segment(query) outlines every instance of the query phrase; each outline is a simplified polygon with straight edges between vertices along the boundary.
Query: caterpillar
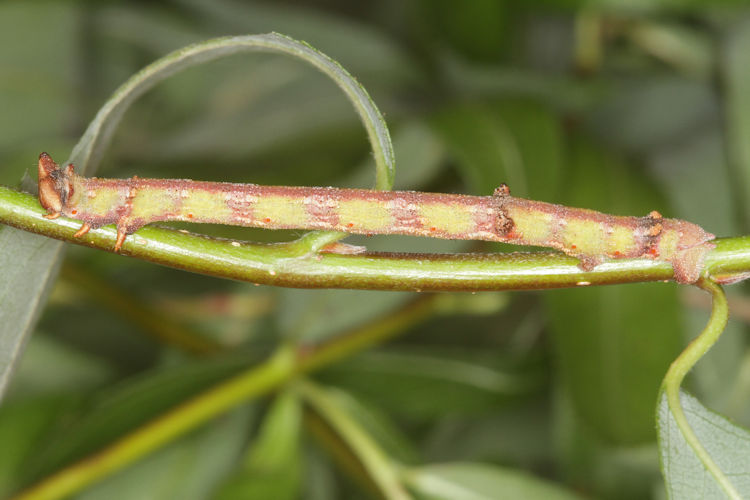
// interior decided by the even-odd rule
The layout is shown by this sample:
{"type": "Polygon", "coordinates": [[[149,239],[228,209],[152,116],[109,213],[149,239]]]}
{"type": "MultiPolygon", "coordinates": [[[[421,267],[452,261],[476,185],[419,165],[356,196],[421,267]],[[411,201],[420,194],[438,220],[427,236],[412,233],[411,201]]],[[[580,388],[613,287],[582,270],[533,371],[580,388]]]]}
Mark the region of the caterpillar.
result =
{"type": "Polygon", "coordinates": [[[149,223],[159,221],[182,221],[280,229],[331,230],[362,234],[400,234],[450,239],[483,240],[554,248],[580,260],[580,269],[590,270],[608,259],[648,258],[668,262],[673,266],[675,280],[680,283],[694,283],[700,276],[706,254],[713,248],[714,235],[687,221],[667,218],[654,211],[643,217],[609,215],[597,211],[514,197],[506,185],[500,185],[491,196],[319,187],[297,187],[198,181],[183,179],[149,179],[134,177],[127,179],[88,178],[76,175],[72,163],[61,169],[47,153],[40,153],[38,165],[39,201],[51,220],[62,215],[81,221],[83,226],[73,235],[79,238],[91,230],[114,222],[117,227],[116,253],[120,251],[127,236],[149,223]]]}

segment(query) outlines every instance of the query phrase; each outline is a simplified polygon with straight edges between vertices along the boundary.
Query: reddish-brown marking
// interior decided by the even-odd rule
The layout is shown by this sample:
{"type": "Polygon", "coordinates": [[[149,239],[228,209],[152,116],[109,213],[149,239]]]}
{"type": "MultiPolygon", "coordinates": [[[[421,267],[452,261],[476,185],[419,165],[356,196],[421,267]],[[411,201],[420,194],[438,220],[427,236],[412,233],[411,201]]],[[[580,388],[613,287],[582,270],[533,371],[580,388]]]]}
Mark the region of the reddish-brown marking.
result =
{"type": "Polygon", "coordinates": [[[506,207],[506,203],[510,198],[510,188],[504,183],[494,190],[492,199],[496,201],[496,205],[497,215],[494,228],[496,233],[507,238],[516,238],[519,236],[515,232],[515,223],[509,215],[506,207]]]}
{"type": "Polygon", "coordinates": [[[398,231],[418,230],[423,228],[423,224],[418,215],[418,207],[419,200],[414,198],[414,192],[406,192],[404,197],[400,198],[391,198],[391,214],[393,218],[393,226],[398,231]]]}
{"type": "Polygon", "coordinates": [[[303,199],[305,209],[311,223],[317,227],[335,227],[339,225],[338,204],[337,198],[332,198],[322,193],[316,193],[303,199]]]}

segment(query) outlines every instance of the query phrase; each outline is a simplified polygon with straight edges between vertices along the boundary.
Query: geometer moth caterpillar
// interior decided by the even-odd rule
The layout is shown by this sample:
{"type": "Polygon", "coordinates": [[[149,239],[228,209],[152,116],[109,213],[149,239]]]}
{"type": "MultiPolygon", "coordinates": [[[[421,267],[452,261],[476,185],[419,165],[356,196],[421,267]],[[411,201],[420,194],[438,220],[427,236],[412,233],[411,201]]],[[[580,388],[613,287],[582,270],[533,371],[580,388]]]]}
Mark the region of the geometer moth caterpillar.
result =
{"type": "Polygon", "coordinates": [[[663,218],[657,211],[643,217],[609,215],[595,211],[514,197],[503,184],[490,196],[318,187],[269,186],[174,179],[111,179],[87,178],[76,175],[72,164],[62,169],[45,152],[39,156],[39,200],[51,219],[64,215],[84,222],[75,236],[80,237],[93,228],[115,223],[118,233],[115,251],[120,250],[126,237],[148,223],[159,221],[182,221],[280,229],[330,230],[362,234],[401,234],[451,239],[484,240],[555,248],[580,260],[580,268],[589,270],[607,259],[648,258],[668,262],[673,266],[675,281],[692,284],[699,278],[706,254],[713,248],[714,235],[687,221],[663,218]]]}

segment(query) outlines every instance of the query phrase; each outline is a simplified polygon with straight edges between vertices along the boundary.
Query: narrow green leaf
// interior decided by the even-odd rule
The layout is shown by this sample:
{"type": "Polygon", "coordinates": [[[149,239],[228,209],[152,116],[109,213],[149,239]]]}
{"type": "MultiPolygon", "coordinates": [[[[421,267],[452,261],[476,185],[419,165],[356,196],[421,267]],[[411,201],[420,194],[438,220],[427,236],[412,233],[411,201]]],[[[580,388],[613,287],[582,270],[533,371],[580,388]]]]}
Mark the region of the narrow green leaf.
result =
{"type": "Polygon", "coordinates": [[[240,469],[233,474],[221,487],[215,497],[221,500],[242,499],[270,499],[281,500],[298,498],[301,476],[300,436],[301,416],[301,407],[295,391],[285,391],[276,398],[264,419],[257,439],[240,469]]]}
{"type": "Polygon", "coordinates": [[[433,118],[432,123],[445,142],[471,192],[475,194],[489,194],[503,181],[512,187],[513,193],[521,196],[528,190],[528,180],[523,167],[523,160],[516,141],[506,124],[493,113],[485,108],[471,105],[451,108],[444,110],[433,118]]]}
{"type": "Polygon", "coordinates": [[[277,312],[279,328],[284,335],[311,344],[336,336],[347,330],[374,320],[396,310],[413,298],[413,294],[404,292],[390,292],[358,290],[309,290],[288,289],[280,291],[280,300],[277,312]]]}
{"type": "Polygon", "coordinates": [[[445,109],[432,118],[432,125],[445,142],[469,188],[472,193],[490,193],[501,183],[507,183],[514,195],[553,201],[558,190],[562,173],[563,151],[562,131],[557,118],[546,108],[532,101],[503,101],[482,106],[464,105],[445,109]]]}
{"type": "Polygon", "coordinates": [[[750,229],[750,178],[750,144],[747,139],[750,133],[750,67],[747,63],[747,48],[750,41],[750,18],[744,16],[733,27],[725,38],[722,50],[724,93],[726,97],[724,104],[724,113],[726,117],[726,143],[729,163],[733,174],[732,186],[737,199],[738,214],[745,230],[750,229]]]}
{"type": "MultiPolygon", "coordinates": [[[[414,36],[423,34],[429,29],[433,38],[439,40],[439,44],[448,44],[454,50],[471,59],[495,62],[505,55],[512,45],[514,25],[512,18],[511,3],[492,0],[477,0],[459,3],[448,0],[417,2],[421,7],[417,19],[422,25],[415,30],[414,36]]],[[[428,45],[435,44],[436,40],[427,40],[428,45]]]]}
{"type": "Polygon", "coordinates": [[[36,455],[60,428],[62,422],[71,417],[80,402],[79,396],[62,395],[38,397],[28,400],[5,402],[0,409],[0,479],[0,496],[4,498],[20,487],[28,462],[33,461],[36,455]]]}
{"type": "Polygon", "coordinates": [[[545,295],[554,333],[554,343],[562,376],[561,381],[567,386],[576,414],[603,439],[613,444],[638,444],[654,439],[653,418],[653,405],[661,380],[671,361],[679,352],[680,338],[677,294],[667,286],[656,284],[635,284],[626,286],[559,291],[551,292],[545,295]]]}
{"type": "Polygon", "coordinates": [[[402,476],[411,489],[422,499],[429,500],[494,500],[498,499],[551,500],[573,500],[582,498],[562,487],[535,477],[521,471],[483,464],[471,463],[448,463],[450,464],[430,465],[403,470],[402,476]]]}
{"type": "Polygon", "coordinates": [[[709,84],[672,75],[648,74],[637,79],[623,81],[618,86],[618,91],[613,93],[588,116],[589,127],[611,144],[640,152],[649,152],[659,147],[668,146],[674,141],[685,136],[686,132],[714,117],[716,112],[714,91],[709,84]],[[669,113],[662,112],[669,108],[669,113]]]}
{"type": "Polygon", "coordinates": [[[408,500],[408,496],[397,474],[396,464],[375,441],[371,435],[352,416],[341,402],[344,393],[331,389],[324,388],[305,381],[299,385],[300,393],[304,399],[338,434],[360,461],[363,467],[384,498],[388,500],[408,500]]]}
{"type": "Polygon", "coordinates": [[[726,490],[708,470],[704,461],[687,442],[669,407],[666,393],[661,394],[658,407],[658,431],[662,466],[669,498],[682,500],[701,499],[750,498],[750,431],[735,425],[722,416],[704,407],[697,399],[681,390],[680,399],[687,420],[701,444],[721,471],[725,479],[737,490],[734,494],[726,490]]]}
{"type": "Polygon", "coordinates": [[[384,451],[393,461],[404,463],[413,463],[419,460],[417,451],[409,439],[397,426],[381,408],[357,397],[353,394],[342,390],[338,390],[331,393],[342,410],[346,412],[352,420],[356,422],[384,451]]]}
{"type": "Polygon", "coordinates": [[[9,227],[0,227],[0,234],[0,320],[0,399],[7,388],[11,376],[18,363],[28,336],[34,326],[57,274],[63,243],[9,227]]]}
{"type": "Polygon", "coordinates": [[[423,419],[437,418],[448,413],[452,415],[471,415],[499,405],[521,395],[526,395],[538,388],[542,380],[541,373],[529,371],[525,373],[523,369],[509,369],[481,358],[484,353],[467,351],[447,354],[389,349],[391,350],[363,353],[355,358],[340,363],[326,370],[322,375],[325,380],[363,395],[369,400],[376,401],[390,412],[400,415],[423,419]]]}
{"type": "Polygon", "coordinates": [[[510,185],[512,193],[518,191],[517,195],[552,202],[559,200],[561,185],[565,171],[565,137],[560,118],[551,111],[549,107],[529,99],[513,100],[507,99],[491,105],[490,107],[509,130],[517,148],[524,173],[528,181],[527,191],[523,192],[510,185]]]}
{"type": "Polygon", "coordinates": [[[261,469],[269,467],[275,467],[288,461],[295,456],[298,451],[301,420],[301,407],[296,393],[292,391],[285,391],[277,397],[265,418],[258,440],[253,447],[252,451],[248,457],[247,467],[261,469]]]}
{"type": "MultiPolygon", "coordinates": [[[[602,436],[600,431],[589,424],[577,411],[571,398],[563,386],[555,392],[554,417],[554,438],[550,438],[557,444],[554,455],[560,467],[560,473],[567,483],[579,490],[588,491],[593,498],[620,500],[652,498],[655,485],[661,486],[663,482],[659,465],[658,449],[655,442],[650,442],[639,445],[627,445],[612,444],[612,440],[602,436]]],[[[653,425],[655,416],[652,409],[651,420],[653,425]]]]}
{"type": "Polygon", "coordinates": [[[196,362],[146,373],[131,379],[91,403],[91,410],[54,439],[45,444],[45,453],[27,463],[25,472],[32,479],[37,479],[67,464],[93,453],[152,418],[211,385],[235,373],[250,362],[243,356],[234,359],[196,362]]]}
{"type": "Polygon", "coordinates": [[[33,162],[33,154],[41,144],[48,148],[67,143],[69,131],[77,118],[80,102],[77,98],[80,85],[80,64],[82,57],[80,10],[75,4],[64,2],[46,4],[36,3],[0,2],[0,37],[4,43],[13,43],[13,50],[0,50],[0,92],[2,113],[0,117],[0,156],[2,160],[0,171],[0,184],[13,184],[33,162]]]}
{"type": "Polygon", "coordinates": [[[23,357],[16,371],[5,400],[8,403],[18,400],[24,400],[52,394],[66,394],[70,393],[83,394],[99,388],[117,379],[117,369],[92,353],[83,351],[72,343],[55,336],[42,333],[30,338],[23,357]]]}
{"type": "MultiPolygon", "coordinates": [[[[325,53],[335,54],[336,60],[359,76],[371,75],[375,85],[393,85],[414,77],[419,70],[411,52],[387,30],[379,26],[362,21],[360,17],[343,15],[339,11],[321,8],[312,4],[297,4],[292,10],[286,5],[274,2],[238,2],[230,0],[215,0],[209,3],[202,0],[180,0],[180,4],[188,7],[211,23],[233,32],[252,33],[264,32],[270,29],[283,33],[293,33],[297,39],[304,40],[325,53]]],[[[154,16],[149,8],[146,15],[154,16]]]]}

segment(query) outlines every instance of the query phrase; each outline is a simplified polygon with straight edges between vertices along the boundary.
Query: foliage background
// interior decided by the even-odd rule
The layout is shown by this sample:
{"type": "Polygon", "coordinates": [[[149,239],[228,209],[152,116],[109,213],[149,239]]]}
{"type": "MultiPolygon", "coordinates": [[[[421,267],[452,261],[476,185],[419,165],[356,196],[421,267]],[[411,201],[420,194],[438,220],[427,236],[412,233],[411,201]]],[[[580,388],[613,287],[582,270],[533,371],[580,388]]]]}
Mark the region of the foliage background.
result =
{"type": "MultiPolygon", "coordinates": [[[[214,36],[277,31],[305,41],[334,58],[359,79],[385,114],[396,142],[396,188],[486,194],[505,181],[517,195],[623,214],[644,214],[653,209],[700,224],[720,236],[748,233],[750,172],[742,138],[750,124],[750,64],[750,11],[737,4],[618,2],[390,1],[359,3],[337,0],[262,2],[177,0],[161,2],[4,2],[0,8],[0,183],[16,185],[42,149],[63,159],[102,102],[127,76],[173,49],[214,36]]],[[[417,322],[403,322],[397,340],[322,370],[314,379],[346,399],[351,410],[394,459],[410,465],[450,462],[489,463],[526,471],[592,498],[659,498],[663,495],[654,432],[655,393],[669,363],[706,318],[699,301],[674,285],[649,284],[535,293],[422,296],[404,293],[272,289],[192,275],[101,252],[71,246],[61,276],[0,411],[0,494],[6,494],[90,453],[149,418],[259,359],[283,339],[310,345],[337,338],[354,327],[386,321],[413,300],[435,300],[435,306],[417,322]]],[[[272,184],[366,186],[372,183],[368,143],[351,105],[329,80],[297,61],[271,54],[229,58],[178,74],[143,97],[125,117],[99,175],[173,177],[272,184]]],[[[293,402],[262,400],[238,409],[81,495],[86,498],[231,497],[234,487],[253,489],[260,498],[353,498],[371,488],[333,432],[326,433],[311,408],[294,420],[293,402]],[[290,450],[273,467],[266,463],[240,482],[242,468],[265,448],[290,450]],[[280,413],[292,419],[278,434],[263,431],[280,413]]],[[[723,340],[695,370],[689,387],[705,404],[745,425],[750,425],[750,357],[743,323],[732,322],[723,340]]],[[[391,237],[346,240],[376,250],[445,252],[509,250],[498,245],[391,237]]],[[[258,241],[290,240],[299,234],[201,225],[190,230],[258,241]]]]}

